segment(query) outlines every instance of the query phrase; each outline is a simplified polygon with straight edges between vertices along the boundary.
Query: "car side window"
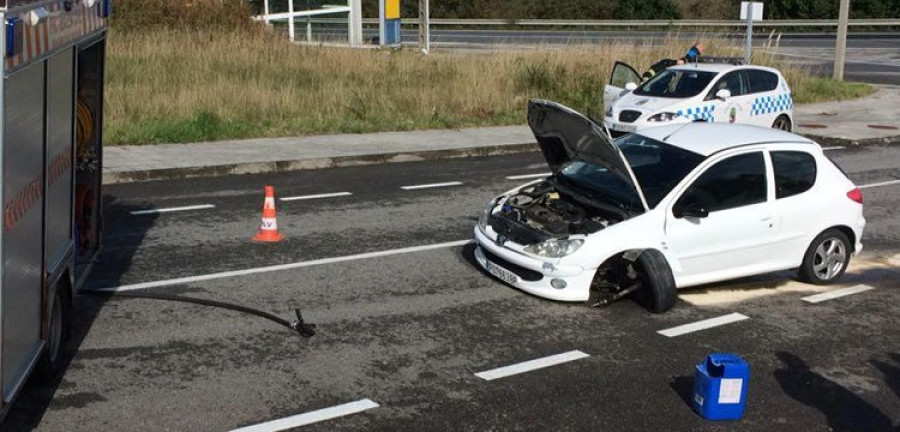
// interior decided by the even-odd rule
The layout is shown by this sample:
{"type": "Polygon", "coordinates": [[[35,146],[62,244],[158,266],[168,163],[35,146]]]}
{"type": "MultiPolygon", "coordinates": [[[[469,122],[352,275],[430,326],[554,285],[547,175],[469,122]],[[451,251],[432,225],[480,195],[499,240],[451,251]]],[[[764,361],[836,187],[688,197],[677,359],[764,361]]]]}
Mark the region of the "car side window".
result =
{"type": "Polygon", "coordinates": [[[767,198],[766,168],[762,152],[754,152],[731,157],[717,163],[702,174],[685,192],[675,204],[676,214],[682,209],[689,207],[699,207],[711,212],[725,210],[765,202],[767,198]]]}
{"type": "Polygon", "coordinates": [[[742,71],[734,71],[724,75],[714,84],[710,92],[707,96],[706,100],[714,99],[717,92],[723,89],[729,90],[732,96],[739,96],[749,93],[746,85],[746,81],[743,77],[742,71]]]}
{"type": "Polygon", "coordinates": [[[749,93],[757,93],[771,91],[775,90],[778,85],[779,79],[776,74],[770,72],[757,69],[746,70],[749,82],[749,93]]]}
{"type": "Polygon", "coordinates": [[[775,151],[770,153],[772,159],[775,181],[776,199],[784,198],[800,194],[812,188],[815,183],[817,175],[817,168],[815,158],[811,155],[807,153],[798,151],[775,151]]]}

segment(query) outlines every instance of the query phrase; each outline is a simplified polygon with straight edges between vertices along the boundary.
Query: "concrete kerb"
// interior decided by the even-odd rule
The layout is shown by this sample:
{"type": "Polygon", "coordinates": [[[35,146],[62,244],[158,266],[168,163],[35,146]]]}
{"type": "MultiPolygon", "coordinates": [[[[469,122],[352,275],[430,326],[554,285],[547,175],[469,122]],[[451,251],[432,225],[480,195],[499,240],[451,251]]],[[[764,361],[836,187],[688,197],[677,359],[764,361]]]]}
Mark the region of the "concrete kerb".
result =
{"type": "Polygon", "coordinates": [[[495,156],[530,152],[538,150],[536,144],[532,142],[523,144],[511,144],[442,150],[384,153],[365,155],[342,156],[280,161],[238,163],[221,165],[121,171],[104,171],[103,176],[103,184],[110,184],[159,180],[185,179],[245,174],[275,173],[305,170],[405,162],[474,157],[495,156]]]}
{"type": "MultiPolygon", "coordinates": [[[[246,174],[278,173],[294,171],[391,163],[473,157],[495,156],[540,151],[535,142],[519,144],[507,144],[456,149],[387,153],[364,155],[342,156],[280,161],[238,163],[221,165],[123,171],[119,172],[107,171],[103,172],[103,184],[111,184],[146,181],[184,179],[246,174]]],[[[825,146],[854,147],[872,145],[889,145],[900,144],[900,135],[887,137],[857,139],[838,137],[829,137],[810,134],[801,134],[825,146]]]]}

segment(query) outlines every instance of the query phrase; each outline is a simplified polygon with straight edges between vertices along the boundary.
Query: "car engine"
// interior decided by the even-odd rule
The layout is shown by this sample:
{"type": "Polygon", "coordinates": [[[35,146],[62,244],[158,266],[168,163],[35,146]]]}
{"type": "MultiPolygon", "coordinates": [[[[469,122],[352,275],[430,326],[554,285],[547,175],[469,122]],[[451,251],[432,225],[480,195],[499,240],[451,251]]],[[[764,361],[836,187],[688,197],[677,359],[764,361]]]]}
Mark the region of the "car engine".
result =
{"type": "Polygon", "coordinates": [[[552,238],[559,238],[574,234],[589,234],[603,229],[622,220],[599,210],[584,205],[559,192],[549,182],[542,182],[524,188],[503,202],[501,209],[492,216],[491,225],[497,232],[506,236],[521,244],[527,244],[552,238]]]}

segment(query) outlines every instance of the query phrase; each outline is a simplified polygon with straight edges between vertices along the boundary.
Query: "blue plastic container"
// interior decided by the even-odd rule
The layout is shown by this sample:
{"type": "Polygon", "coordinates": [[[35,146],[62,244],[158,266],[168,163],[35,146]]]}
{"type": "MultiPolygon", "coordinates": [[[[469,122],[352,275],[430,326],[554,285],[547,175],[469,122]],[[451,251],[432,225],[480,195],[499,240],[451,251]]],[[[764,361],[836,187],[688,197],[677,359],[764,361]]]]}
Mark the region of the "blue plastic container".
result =
{"type": "Polygon", "coordinates": [[[705,361],[696,366],[693,395],[691,403],[695,411],[704,418],[710,420],[736,420],[741,418],[745,407],[749,380],[749,365],[739,355],[726,353],[714,353],[707,356],[705,361]]]}

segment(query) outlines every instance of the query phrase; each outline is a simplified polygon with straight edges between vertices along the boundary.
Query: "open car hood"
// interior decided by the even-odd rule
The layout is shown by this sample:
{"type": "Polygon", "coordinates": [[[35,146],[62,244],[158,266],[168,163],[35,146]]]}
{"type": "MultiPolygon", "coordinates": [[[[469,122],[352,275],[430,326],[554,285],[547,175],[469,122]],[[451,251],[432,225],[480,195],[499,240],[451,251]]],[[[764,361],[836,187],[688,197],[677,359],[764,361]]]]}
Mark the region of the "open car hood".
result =
{"type": "Polygon", "coordinates": [[[582,114],[555,102],[540,100],[530,100],[528,110],[528,123],[554,175],[565,165],[574,159],[602,166],[619,176],[632,187],[643,206],[645,212],[649,209],[638,182],[627,161],[618,147],[614,145],[602,127],[582,114]]]}

